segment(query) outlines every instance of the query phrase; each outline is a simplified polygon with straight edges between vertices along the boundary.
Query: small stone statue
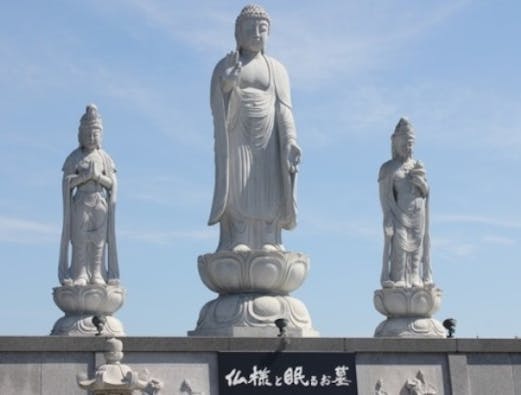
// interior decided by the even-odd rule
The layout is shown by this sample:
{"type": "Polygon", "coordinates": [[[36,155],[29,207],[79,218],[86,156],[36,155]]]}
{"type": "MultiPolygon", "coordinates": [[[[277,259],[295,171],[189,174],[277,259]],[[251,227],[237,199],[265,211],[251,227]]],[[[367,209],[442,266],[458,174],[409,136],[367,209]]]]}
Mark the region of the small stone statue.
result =
{"type": "Polygon", "coordinates": [[[59,280],[62,285],[76,285],[83,286],[89,284],[102,285],[107,283],[114,284],[118,282],[119,276],[114,223],[117,191],[116,168],[110,156],[101,149],[102,121],[94,104],[87,106],[85,114],[81,117],[78,136],[80,146],[67,157],[63,166],[63,224],[59,263],[59,280]],[[69,267],[69,243],[72,247],[72,256],[69,267]],[[107,268],[105,268],[105,253],[107,260],[107,268]]]}
{"type": "Polygon", "coordinates": [[[128,366],[121,363],[123,356],[123,349],[122,342],[115,338],[109,338],[106,342],[106,349],[104,353],[106,364],[97,367],[94,378],[90,379],[84,374],[78,374],[77,379],[78,385],[83,389],[91,391],[97,395],[110,395],[114,394],[129,395],[135,391],[139,391],[145,394],[154,395],[158,394],[163,385],[158,379],[150,378],[147,370],[143,376],[134,371],[128,366]]]}
{"type": "Polygon", "coordinates": [[[115,234],[115,212],[117,189],[116,169],[111,157],[101,149],[102,121],[94,104],[87,106],[85,114],[81,117],[78,135],[79,147],[69,154],[64,163],[62,184],[63,196],[63,223],[58,272],[61,286],[53,288],[53,297],[56,304],[65,314],[54,324],[51,334],[56,335],[88,336],[101,334],[105,335],[124,336],[123,324],[111,315],[123,305],[126,291],[120,286],[115,234]],[[104,325],[97,327],[94,322],[101,317],[104,325]],[[69,246],[72,246],[72,253],[69,259],[69,246]]]}
{"type": "Polygon", "coordinates": [[[261,249],[267,251],[283,250],[281,239],[281,228],[292,229],[296,224],[296,212],[294,192],[296,172],[302,153],[296,141],[296,132],[291,103],[289,79],[284,66],[274,59],[265,55],[265,48],[270,29],[270,17],[264,9],[256,5],[247,5],[242,10],[235,23],[236,50],[227,54],[215,67],[211,82],[211,104],[214,126],[216,175],[213,203],[208,225],[220,223],[220,239],[218,251],[231,250],[238,252],[261,249]]]}
{"type": "Polygon", "coordinates": [[[429,217],[429,187],[427,182],[425,168],[421,162],[412,158],[412,153],[415,136],[413,127],[406,119],[401,118],[392,136],[392,159],[380,166],[379,179],[380,200],[383,212],[384,241],[383,264],[381,278],[381,283],[384,288],[395,287],[420,287],[432,285],[432,277],[430,264],[429,217]]]}

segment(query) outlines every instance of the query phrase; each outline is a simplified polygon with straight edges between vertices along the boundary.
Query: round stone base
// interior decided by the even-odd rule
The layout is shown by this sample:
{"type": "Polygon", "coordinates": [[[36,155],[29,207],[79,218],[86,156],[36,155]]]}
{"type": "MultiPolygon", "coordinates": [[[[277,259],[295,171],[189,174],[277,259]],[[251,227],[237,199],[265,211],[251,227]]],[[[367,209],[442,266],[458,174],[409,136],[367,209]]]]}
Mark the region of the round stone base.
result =
{"type": "MultiPolygon", "coordinates": [[[[92,322],[93,315],[83,314],[81,315],[65,315],[56,322],[51,332],[51,335],[74,336],[94,336],[98,334],[98,331],[92,322]]],[[[106,336],[113,336],[117,337],[125,335],[122,323],[116,318],[112,316],[105,316],[106,320],[101,335],[106,336]]]]}
{"type": "Polygon", "coordinates": [[[117,285],[98,285],[91,284],[83,286],[73,285],[72,286],[66,285],[53,288],[53,298],[55,303],[62,311],[68,315],[90,314],[95,315],[111,315],[123,305],[126,293],[125,289],[117,285]]]}
{"type": "Polygon", "coordinates": [[[107,319],[101,335],[125,336],[121,322],[116,318],[111,315],[123,305],[126,293],[125,289],[117,285],[107,285],[103,284],[99,285],[90,284],[85,286],[75,285],[65,285],[53,288],[53,297],[56,305],[66,314],[56,322],[50,335],[80,336],[92,336],[98,333],[97,329],[92,322],[93,316],[103,316],[107,319]]]}
{"type": "Polygon", "coordinates": [[[219,294],[244,293],[248,292],[255,293],[288,294],[301,286],[307,275],[309,268],[309,258],[302,253],[285,251],[260,251],[259,250],[240,252],[224,251],[198,256],[198,268],[201,279],[209,289],[219,294]]]}
{"type": "Polygon", "coordinates": [[[401,318],[389,318],[384,321],[376,328],[374,336],[377,337],[398,337],[421,338],[445,338],[448,334],[440,322],[433,318],[417,317],[403,317],[401,318]]]}
{"type": "Polygon", "coordinates": [[[374,306],[380,313],[390,318],[417,317],[421,317],[428,318],[438,311],[441,303],[442,294],[442,290],[433,285],[426,287],[400,288],[400,287],[379,289],[374,292],[374,306]]]}
{"type": "Polygon", "coordinates": [[[286,295],[272,295],[249,293],[222,295],[206,304],[201,310],[196,329],[187,333],[191,336],[221,336],[244,337],[269,337],[278,336],[279,330],[275,324],[275,320],[282,318],[287,319],[286,335],[294,337],[318,337],[318,332],[313,329],[310,316],[304,304],[297,299],[286,295]]]}

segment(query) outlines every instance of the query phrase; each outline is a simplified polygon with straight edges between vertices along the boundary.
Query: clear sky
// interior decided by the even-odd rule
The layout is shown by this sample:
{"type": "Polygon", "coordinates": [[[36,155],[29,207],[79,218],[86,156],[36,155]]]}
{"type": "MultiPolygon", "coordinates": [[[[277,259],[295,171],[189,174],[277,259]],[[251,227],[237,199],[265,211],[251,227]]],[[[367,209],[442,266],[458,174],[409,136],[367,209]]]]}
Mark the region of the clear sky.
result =
{"type": "MultiPolygon", "coordinates": [[[[299,225],[282,236],[286,249],[309,254],[312,268],[304,285],[293,294],[307,305],[315,327],[323,336],[369,337],[384,318],[373,308],[373,291],[378,288],[383,240],[376,179],[380,165],[390,158],[390,136],[399,118],[406,115],[417,129],[415,157],[425,162],[430,186],[433,279],[445,294],[437,318],[456,317],[458,337],[512,337],[521,335],[521,207],[521,52],[519,47],[521,6],[518,1],[313,1],[266,0],[262,3],[273,19],[267,53],[285,64],[291,79],[294,110],[303,157],[298,183],[299,225]]],[[[1,335],[47,335],[61,313],[52,300],[52,288],[58,285],[57,268],[62,216],[61,169],[65,157],[77,146],[77,129],[86,104],[96,102],[104,122],[104,147],[118,167],[119,191],[116,223],[122,282],[128,293],[124,306],[117,314],[129,335],[183,336],[194,328],[201,307],[216,296],[203,285],[197,271],[197,255],[216,250],[218,228],[206,226],[213,192],[213,134],[209,100],[209,81],[214,64],[234,47],[234,21],[244,1],[160,1],[156,0],[24,1],[4,2],[0,16],[0,177],[0,266],[2,285],[0,292],[1,335]]]]}

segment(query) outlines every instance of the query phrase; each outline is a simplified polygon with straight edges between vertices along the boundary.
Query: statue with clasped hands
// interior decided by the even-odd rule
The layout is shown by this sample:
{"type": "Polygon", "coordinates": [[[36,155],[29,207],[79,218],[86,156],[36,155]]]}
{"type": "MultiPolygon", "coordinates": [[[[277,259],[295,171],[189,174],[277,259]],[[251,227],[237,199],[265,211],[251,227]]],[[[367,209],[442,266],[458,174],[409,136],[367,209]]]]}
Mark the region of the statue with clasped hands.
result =
{"type": "Polygon", "coordinates": [[[114,222],[117,191],[116,169],[113,161],[109,155],[101,149],[102,121],[94,104],[87,106],[85,114],[81,117],[78,135],[79,145],[66,159],[63,168],[62,190],[63,194],[63,209],[64,213],[59,263],[59,279],[62,285],[77,285],[81,286],[89,284],[100,285],[117,283],[119,278],[114,222]],[[73,247],[69,266],[69,245],[73,247]]]}

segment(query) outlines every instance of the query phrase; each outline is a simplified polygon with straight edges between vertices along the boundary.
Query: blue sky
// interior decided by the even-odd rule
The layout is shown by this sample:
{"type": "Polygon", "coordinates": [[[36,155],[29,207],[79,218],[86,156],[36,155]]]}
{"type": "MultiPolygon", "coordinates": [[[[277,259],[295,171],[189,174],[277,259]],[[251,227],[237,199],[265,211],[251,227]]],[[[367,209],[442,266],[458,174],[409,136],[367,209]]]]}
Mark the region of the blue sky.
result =
{"type": "MultiPolygon", "coordinates": [[[[299,223],[295,230],[282,234],[286,249],[308,253],[312,268],[304,285],[293,294],[307,305],[315,327],[323,336],[369,337],[384,318],[373,307],[372,296],[379,283],[382,242],[381,217],[376,181],[379,166],[390,157],[390,136],[400,116],[407,116],[417,129],[415,156],[425,163],[431,188],[431,225],[433,278],[445,294],[437,318],[457,318],[457,337],[512,337],[521,335],[521,317],[519,313],[521,266],[521,58],[519,48],[521,5],[515,1],[271,1],[262,2],[272,18],[272,31],[266,52],[286,65],[291,79],[294,110],[303,155],[298,187],[299,223]]],[[[122,282],[128,293],[125,305],[117,314],[129,335],[183,336],[194,328],[200,308],[216,296],[203,285],[197,273],[197,255],[216,250],[218,229],[206,225],[213,189],[213,135],[209,101],[209,81],[214,64],[235,46],[233,34],[235,16],[246,3],[235,1],[161,1],[155,0],[67,1],[8,1],[0,14],[0,154],[2,159],[0,205],[1,335],[46,335],[62,314],[52,301],[52,288],[58,285],[57,268],[62,216],[61,167],[66,156],[77,146],[77,128],[86,104],[96,102],[104,121],[104,148],[114,159],[118,168],[119,192],[116,224],[122,282]]]]}

